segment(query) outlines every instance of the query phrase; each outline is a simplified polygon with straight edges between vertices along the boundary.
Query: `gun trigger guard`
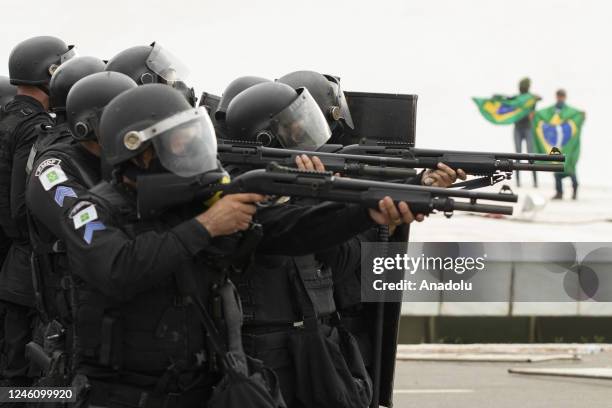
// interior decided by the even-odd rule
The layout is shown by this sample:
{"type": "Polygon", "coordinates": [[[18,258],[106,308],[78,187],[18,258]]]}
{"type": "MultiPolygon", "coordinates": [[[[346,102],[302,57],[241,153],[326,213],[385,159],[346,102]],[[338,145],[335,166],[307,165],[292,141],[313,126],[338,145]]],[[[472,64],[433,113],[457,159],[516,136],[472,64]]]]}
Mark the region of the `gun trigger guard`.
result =
{"type": "Polygon", "coordinates": [[[451,210],[445,210],[444,213],[443,213],[446,218],[450,219],[453,215],[453,211],[451,210]]]}
{"type": "Polygon", "coordinates": [[[500,194],[507,194],[512,195],[513,193],[513,192],[510,186],[506,184],[505,185],[504,184],[500,190],[500,194]]]}

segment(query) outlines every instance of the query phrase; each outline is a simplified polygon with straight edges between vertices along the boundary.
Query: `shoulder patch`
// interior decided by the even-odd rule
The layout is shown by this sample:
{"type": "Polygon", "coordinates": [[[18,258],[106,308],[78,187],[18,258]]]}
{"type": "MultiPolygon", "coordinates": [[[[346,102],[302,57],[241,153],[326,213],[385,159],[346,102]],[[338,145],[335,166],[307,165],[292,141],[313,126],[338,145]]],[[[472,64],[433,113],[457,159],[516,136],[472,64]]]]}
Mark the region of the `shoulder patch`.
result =
{"type": "MultiPolygon", "coordinates": [[[[39,164],[36,170],[35,175],[37,177],[39,177],[43,171],[49,167],[54,166],[59,166],[61,162],[61,159],[51,158],[43,161],[39,164]]],[[[33,146],[33,151],[35,148],[35,146],[33,146]]]]}
{"type": "Polygon", "coordinates": [[[61,207],[63,207],[64,200],[66,197],[70,197],[77,198],[77,195],[75,191],[70,187],[64,186],[59,186],[55,191],[54,201],[61,207]]]}
{"type": "Polygon", "coordinates": [[[84,201],[80,201],[73,206],[69,214],[69,218],[73,218],[76,213],[88,206],[90,206],[94,205],[92,202],[83,200],[84,201]]]}
{"type": "Polygon", "coordinates": [[[71,212],[72,221],[74,224],[74,229],[78,229],[89,222],[94,221],[98,219],[98,213],[96,210],[96,206],[88,202],[89,206],[81,205],[74,208],[71,212]]]}
{"type": "Polygon", "coordinates": [[[93,237],[95,231],[102,231],[106,229],[106,227],[102,222],[98,221],[92,221],[94,222],[89,222],[85,227],[83,238],[88,245],[91,244],[93,237]]]}
{"type": "Polygon", "coordinates": [[[69,179],[59,165],[55,165],[44,170],[39,177],[39,179],[45,191],[49,191],[53,187],[69,179]]]}

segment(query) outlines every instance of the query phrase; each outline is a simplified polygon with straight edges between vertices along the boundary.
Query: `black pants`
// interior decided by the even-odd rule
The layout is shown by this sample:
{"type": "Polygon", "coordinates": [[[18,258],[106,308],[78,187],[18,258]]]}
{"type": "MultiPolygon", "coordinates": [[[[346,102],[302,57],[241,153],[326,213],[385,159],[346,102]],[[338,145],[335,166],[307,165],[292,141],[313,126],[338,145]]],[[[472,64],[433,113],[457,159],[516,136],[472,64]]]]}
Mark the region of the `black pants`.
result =
{"type": "Polygon", "coordinates": [[[565,177],[569,177],[570,178],[572,182],[572,186],[574,193],[577,191],[578,185],[576,174],[555,173],[554,175],[555,179],[555,185],[557,194],[562,196],[563,194],[563,188],[562,181],[565,177]]]}
{"type": "MultiPolygon", "coordinates": [[[[526,147],[526,151],[529,153],[533,153],[533,141],[532,132],[530,127],[524,128],[515,126],[514,131],[514,137],[515,149],[518,154],[522,152],[523,139],[525,141],[526,147]]],[[[533,171],[533,183],[534,187],[537,187],[537,172],[533,171]]],[[[517,185],[521,186],[520,185],[520,171],[516,171],[516,177],[517,185]]]]}
{"type": "Polygon", "coordinates": [[[31,308],[0,300],[0,367],[1,381],[8,385],[23,386],[31,385],[32,379],[28,378],[29,364],[25,357],[25,345],[32,340],[32,333],[33,321],[35,314],[31,308]]]}

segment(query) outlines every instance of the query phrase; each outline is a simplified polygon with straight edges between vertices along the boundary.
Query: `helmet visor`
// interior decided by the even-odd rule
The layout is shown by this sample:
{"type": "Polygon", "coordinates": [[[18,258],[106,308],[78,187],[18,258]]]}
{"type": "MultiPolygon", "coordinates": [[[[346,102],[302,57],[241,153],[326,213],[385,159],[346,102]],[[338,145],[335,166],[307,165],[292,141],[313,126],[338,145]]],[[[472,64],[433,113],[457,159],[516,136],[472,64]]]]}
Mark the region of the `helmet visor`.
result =
{"type": "Polygon", "coordinates": [[[337,96],[337,104],[340,111],[340,118],[349,128],[354,129],[354,125],[346,97],[344,94],[340,84],[340,78],[330,75],[325,75],[330,82],[337,96]]]}
{"type": "Polygon", "coordinates": [[[288,148],[315,149],[323,145],[331,136],[331,131],[324,116],[316,102],[306,88],[298,88],[298,97],[286,108],[272,118],[271,125],[271,131],[276,137],[283,147],[288,148]]]}
{"type": "Polygon", "coordinates": [[[182,122],[158,135],[153,141],[156,152],[163,166],[170,171],[182,177],[188,177],[207,172],[217,168],[217,147],[215,133],[210,119],[204,110],[197,109],[200,113],[188,120],[182,122]]]}
{"type": "Polygon", "coordinates": [[[67,51],[63,54],[60,57],[60,64],[62,64],[70,59],[74,58],[77,54],[73,44],[68,46],[68,51],[67,51]]]}
{"type": "Polygon", "coordinates": [[[217,168],[217,147],[216,138],[213,126],[204,108],[196,108],[180,112],[153,125],[140,131],[130,131],[124,135],[124,145],[131,150],[141,149],[145,142],[151,141],[158,157],[163,166],[170,172],[183,177],[190,177],[213,170],[217,168]]]}
{"type": "Polygon", "coordinates": [[[153,47],[147,59],[146,64],[149,69],[154,72],[170,85],[172,85],[177,81],[184,81],[188,75],[189,72],[185,65],[176,57],[168,51],[156,43],[153,43],[153,47]]]}

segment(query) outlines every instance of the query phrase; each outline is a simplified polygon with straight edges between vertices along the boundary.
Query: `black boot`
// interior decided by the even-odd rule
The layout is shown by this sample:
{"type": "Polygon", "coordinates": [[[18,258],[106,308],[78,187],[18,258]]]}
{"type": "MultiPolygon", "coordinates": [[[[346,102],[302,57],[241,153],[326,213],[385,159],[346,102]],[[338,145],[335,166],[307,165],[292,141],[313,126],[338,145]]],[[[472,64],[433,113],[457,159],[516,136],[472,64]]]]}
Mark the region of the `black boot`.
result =
{"type": "Polygon", "coordinates": [[[563,197],[561,193],[557,192],[552,198],[552,200],[559,200],[563,199],[563,197]]]}

